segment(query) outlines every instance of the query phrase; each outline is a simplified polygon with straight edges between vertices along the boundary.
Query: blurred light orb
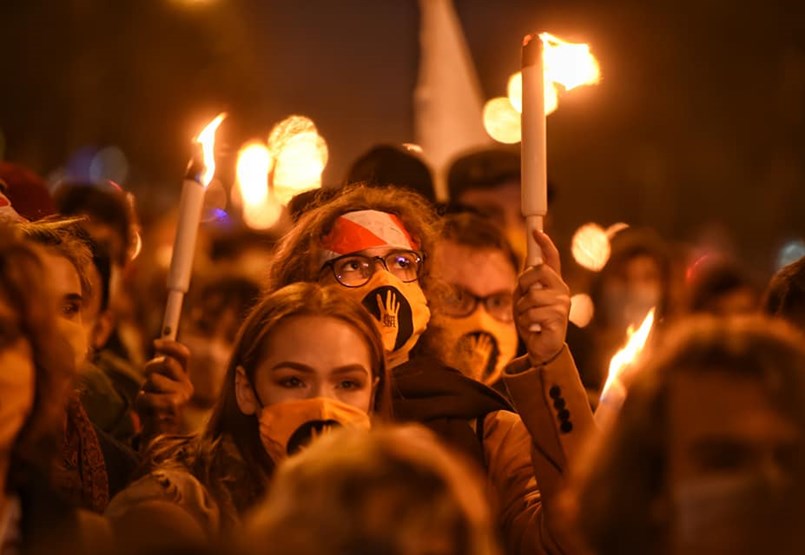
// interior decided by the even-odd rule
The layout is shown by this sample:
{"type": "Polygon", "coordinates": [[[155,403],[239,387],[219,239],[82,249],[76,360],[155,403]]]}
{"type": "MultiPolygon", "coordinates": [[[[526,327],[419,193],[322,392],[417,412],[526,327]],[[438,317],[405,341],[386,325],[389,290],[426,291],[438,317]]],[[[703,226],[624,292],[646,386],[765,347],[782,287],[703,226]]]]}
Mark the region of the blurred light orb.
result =
{"type": "Polygon", "coordinates": [[[283,207],[272,195],[268,195],[260,204],[245,204],[243,208],[243,213],[242,215],[244,223],[250,228],[256,230],[265,230],[270,228],[277,224],[282,215],[283,207]]]}
{"type": "MultiPolygon", "coordinates": [[[[507,89],[508,98],[512,106],[518,113],[522,113],[522,72],[518,71],[511,76],[508,82],[507,89]]],[[[558,109],[558,92],[555,86],[552,82],[545,80],[545,93],[544,97],[545,107],[545,116],[549,115],[558,109]]]]}
{"type": "Polygon", "coordinates": [[[260,204],[267,198],[269,193],[268,176],[273,163],[268,147],[259,141],[253,141],[244,145],[239,152],[236,167],[236,178],[240,199],[244,205],[255,204],[260,204]]]}
{"type": "Polygon", "coordinates": [[[798,239],[787,242],[779,251],[776,263],[776,269],[778,270],[796,261],[805,256],[805,241],[798,239]]]}
{"type": "Polygon", "coordinates": [[[572,239],[571,250],[573,256],[576,262],[582,267],[595,272],[600,271],[606,264],[611,253],[611,248],[609,238],[606,231],[600,225],[593,223],[587,223],[579,228],[574,234],[572,239]]]}
{"type": "Polygon", "coordinates": [[[319,135],[315,125],[311,119],[304,116],[292,115],[275,125],[268,138],[268,148],[275,161],[272,186],[275,199],[282,205],[286,205],[296,194],[321,187],[321,177],[328,160],[329,153],[326,141],[319,135]]]}
{"type": "Polygon", "coordinates": [[[576,294],[571,297],[571,305],[569,318],[571,322],[580,328],[586,327],[591,321],[594,315],[594,304],[591,297],[586,294],[576,294]]]}
{"type": "Polygon", "coordinates": [[[411,152],[417,155],[423,155],[424,153],[423,148],[419,144],[413,143],[402,143],[402,148],[409,152],[411,152]]]}
{"type": "Polygon", "coordinates": [[[129,168],[128,160],[122,150],[115,146],[109,146],[98,151],[91,160],[89,168],[89,175],[90,181],[96,183],[104,181],[125,182],[128,176],[129,168]]]}
{"type": "Polygon", "coordinates": [[[488,101],[483,108],[483,121],[485,129],[491,138],[498,142],[506,144],[514,144],[520,142],[521,138],[521,126],[520,115],[514,108],[508,98],[504,97],[497,97],[488,101]]]}
{"type": "Polygon", "coordinates": [[[616,235],[620,232],[630,227],[629,225],[623,222],[619,222],[609,226],[606,230],[606,234],[610,240],[616,235]]]}

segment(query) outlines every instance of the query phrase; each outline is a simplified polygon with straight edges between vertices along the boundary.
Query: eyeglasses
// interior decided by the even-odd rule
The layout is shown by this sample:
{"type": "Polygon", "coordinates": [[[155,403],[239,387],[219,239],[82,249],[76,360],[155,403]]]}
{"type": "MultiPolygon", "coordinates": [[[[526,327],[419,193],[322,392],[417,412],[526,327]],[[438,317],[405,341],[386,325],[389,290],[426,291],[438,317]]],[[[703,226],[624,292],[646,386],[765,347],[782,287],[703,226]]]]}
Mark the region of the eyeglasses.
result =
{"type": "Polygon", "coordinates": [[[451,291],[443,300],[442,309],[446,315],[456,318],[461,318],[469,316],[475,311],[479,304],[483,304],[486,311],[494,318],[502,322],[508,323],[513,321],[513,296],[511,292],[505,291],[498,292],[484,297],[476,296],[462,287],[452,286],[451,291]]]}
{"type": "Polygon", "coordinates": [[[376,271],[378,262],[382,265],[384,269],[405,283],[417,281],[421,272],[423,257],[414,251],[398,250],[383,256],[368,256],[356,254],[345,255],[328,261],[322,268],[330,267],[337,281],[347,287],[361,287],[369,281],[376,271]]]}

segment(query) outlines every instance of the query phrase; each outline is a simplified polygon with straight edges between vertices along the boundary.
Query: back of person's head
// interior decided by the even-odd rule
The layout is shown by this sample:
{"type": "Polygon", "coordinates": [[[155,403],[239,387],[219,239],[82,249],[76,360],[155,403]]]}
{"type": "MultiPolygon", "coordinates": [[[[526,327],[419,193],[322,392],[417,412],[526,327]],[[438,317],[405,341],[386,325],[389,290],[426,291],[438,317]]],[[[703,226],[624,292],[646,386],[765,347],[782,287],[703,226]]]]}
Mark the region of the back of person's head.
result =
{"type": "Polygon", "coordinates": [[[261,360],[266,356],[266,349],[273,331],[285,321],[300,316],[331,317],[347,323],[364,339],[370,356],[372,376],[376,381],[373,413],[384,416],[390,413],[389,381],[382,341],[370,314],[357,302],[347,297],[334,286],[328,287],[313,283],[296,283],[278,290],[262,298],[251,311],[241,327],[237,337],[224,381],[222,392],[205,432],[207,438],[214,440],[226,435],[232,438],[249,466],[259,470],[268,471],[273,467],[260,440],[258,418],[253,414],[244,414],[239,407],[235,385],[238,368],[242,368],[250,382],[254,384],[254,377],[261,360]]]}
{"type": "Polygon", "coordinates": [[[256,510],[248,524],[247,544],[249,553],[340,555],[359,553],[370,555],[485,555],[498,553],[483,485],[473,471],[444,448],[428,430],[412,426],[401,428],[376,429],[368,433],[342,429],[323,438],[279,468],[269,496],[256,510]]]}
{"type": "Polygon", "coordinates": [[[345,180],[345,184],[364,183],[370,186],[406,188],[419,194],[432,203],[436,202],[434,184],[430,169],[421,157],[414,152],[402,146],[390,145],[377,145],[359,157],[352,165],[345,180]]]}
{"type": "Polygon", "coordinates": [[[765,310],[767,314],[784,318],[805,331],[805,256],[778,271],[771,280],[766,293],[765,302],[765,310]]]}
{"type": "MultiPolygon", "coordinates": [[[[269,289],[273,290],[300,281],[313,282],[319,279],[324,254],[323,239],[331,230],[336,220],[346,213],[365,210],[374,210],[396,215],[424,254],[429,253],[436,239],[438,221],[434,209],[422,196],[404,189],[374,188],[358,183],[341,189],[338,195],[323,201],[304,213],[279,243],[271,267],[269,278],[269,289]]],[[[422,285],[426,290],[428,279],[428,261],[426,255],[420,279],[422,285]]]]}
{"type": "Polygon", "coordinates": [[[449,194],[449,198],[454,201],[460,201],[462,194],[467,191],[477,189],[491,189],[509,182],[519,183],[521,176],[521,164],[519,151],[500,147],[498,148],[487,148],[470,152],[462,155],[455,159],[450,165],[447,178],[449,194]]]}
{"type": "Polygon", "coordinates": [[[130,258],[135,240],[135,230],[136,219],[133,206],[126,193],[112,182],[103,184],[71,183],[62,184],[55,193],[54,200],[60,214],[67,216],[88,216],[90,225],[99,224],[111,230],[115,237],[104,237],[104,240],[112,244],[104,245],[117,265],[124,265],[130,258]]]}
{"type": "MultiPolygon", "coordinates": [[[[42,473],[49,472],[51,460],[57,449],[57,439],[61,431],[64,414],[64,403],[73,374],[72,359],[69,346],[59,334],[55,319],[57,303],[50,290],[47,271],[36,247],[22,237],[17,228],[0,225],[0,303],[7,307],[3,315],[4,340],[10,341],[21,335],[29,344],[35,372],[34,382],[33,404],[13,449],[11,474],[12,480],[23,480],[28,471],[35,469],[42,473]]],[[[12,372],[14,368],[3,368],[3,372],[12,372]]],[[[10,399],[4,398],[0,403],[6,403],[10,399]]]]}
{"type": "Polygon", "coordinates": [[[673,551],[670,547],[718,545],[728,553],[745,553],[734,546],[735,540],[747,548],[776,545],[785,553],[797,539],[805,475],[803,442],[805,438],[805,341],[797,331],[781,322],[761,317],[724,319],[702,316],[680,322],[666,334],[660,347],[635,371],[620,413],[597,439],[579,466],[571,491],[569,509],[577,529],[591,550],[600,555],[713,551],[673,551]]]}
{"type": "Polygon", "coordinates": [[[735,263],[725,260],[704,260],[695,265],[690,274],[688,281],[688,311],[696,313],[710,313],[718,315],[736,315],[740,313],[749,313],[757,311],[759,300],[759,292],[755,284],[747,274],[735,263]]]}

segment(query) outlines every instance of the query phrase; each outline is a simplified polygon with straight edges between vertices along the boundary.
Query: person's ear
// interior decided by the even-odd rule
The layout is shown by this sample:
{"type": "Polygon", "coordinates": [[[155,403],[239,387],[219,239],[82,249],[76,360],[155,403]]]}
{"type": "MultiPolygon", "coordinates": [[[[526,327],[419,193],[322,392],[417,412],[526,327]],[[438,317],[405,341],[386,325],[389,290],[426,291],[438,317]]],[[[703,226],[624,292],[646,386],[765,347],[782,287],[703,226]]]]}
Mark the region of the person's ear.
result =
{"type": "Polygon", "coordinates": [[[235,394],[237,403],[240,410],[243,414],[250,415],[257,413],[260,407],[254,390],[245,370],[242,366],[237,366],[235,377],[235,394]]]}
{"type": "Polygon", "coordinates": [[[90,343],[93,350],[98,351],[104,348],[112,333],[115,325],[114,316],[111,310],[105,310],[99,314],[95,322],[91,331],[90,343]]]}

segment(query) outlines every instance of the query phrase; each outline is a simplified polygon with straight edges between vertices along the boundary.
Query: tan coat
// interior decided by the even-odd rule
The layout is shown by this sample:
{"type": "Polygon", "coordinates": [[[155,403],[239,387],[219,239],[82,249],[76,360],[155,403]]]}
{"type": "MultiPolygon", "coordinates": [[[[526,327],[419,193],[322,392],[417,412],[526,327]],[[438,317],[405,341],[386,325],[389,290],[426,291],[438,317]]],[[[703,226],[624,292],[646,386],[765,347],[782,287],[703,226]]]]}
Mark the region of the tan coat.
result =
{"type": "Polygon", "coordinates": [[[514,361],[505,369],[504,380],[519,415],[506,411],[498,411],[487,415],[484,422],[484,446],[489,484],[496,498],[506,552],[512,554],[571,553],[568,547],[562,544],[556,524],[556,499],[564,484],[564,475],[570,461],[576,456],[585,437],[594,431],[595,426],[588,400],[569,350],[565,347],[551,363],[538,368],[530,368],[525,357],[514,361]]]}

